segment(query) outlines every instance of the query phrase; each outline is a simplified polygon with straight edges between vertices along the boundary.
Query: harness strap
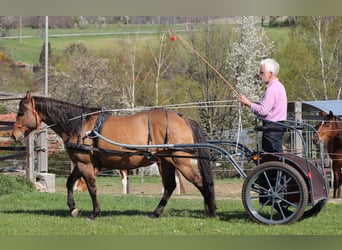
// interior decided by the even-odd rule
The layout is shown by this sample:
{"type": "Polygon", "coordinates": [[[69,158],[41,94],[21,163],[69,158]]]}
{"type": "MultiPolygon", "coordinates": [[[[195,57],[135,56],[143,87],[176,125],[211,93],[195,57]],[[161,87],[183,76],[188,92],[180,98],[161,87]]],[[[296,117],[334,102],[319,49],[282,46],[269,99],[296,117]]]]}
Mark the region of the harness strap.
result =
{"type": "MultiPolygon", "coordinates": [[[[64,144],[66,148],[76,150],[87,152],[106,153],[112,154],[115,155],[120,155],[145,156],[148,158],[157,158],[170,157],[170,154],[155,152],[157,153],[152,153],[146,150],[137,149],[131,148],[127,149],[128,151],[119,150],[115,150],[99,148],[95,148],[90,145],[72,143],[68,142],[64,144]]],[[[182,156],[173,155],[172,157],[177,158],[184,158],[201,159],[214,160],[216,159],[212,157],[198,156],[186,156],[182,155],[182,156]]],[[[190,148],[172,148],[175,150],[181,152],[186,152],[192,154],[194,154],[194,150],[190,148]]]]}
{"type": "Polygon", "coordinates": [[[167,144],[169,144],[170,136],[169,125],[168,112],[166,109],[165,111],[166,127],[165,135],[165,139],[164,143],[167,144]]]}
{"type": "MultiPolygon", "coordinates": [[[[166,109],[165,112],[165,124],[166,122],[165,131],[165,135],[164,142],[165,144],[169,144],[170,138],[169,121],[168,115],[168,111],[166,109]]],[[[148,144],[151,145],[153,144],[153,141],[151,127],[151,113],[150,115],[151,110],[149,110],[148,113],[148,144]]]]}
{"type": "Polygon", "coordinates": [[[82,114],[81,119],[81,130],[79,134],[78,135],[77,140],[77,144],[80,145],[81,141],[81,135],[83,134],[82,131],[83,126],[84,122],[84,114],[82,114]]]}
{"type": "MultiPolygon", "coordinates": [[[[95,124],[93,130],[91,131],[95,131],[100,134],[101,134],[103,127],[106,121],[110,115],[110,113],[108,112],[101,112],[98,117],[95,124]]],[[[93,146],[97,148],[98,146],[98,138],[95,137],[93,143],[94,143],[93,146]]]]}
{"type": "MultiPolygon", "coordinates": [[[[103,127],[110,114],[109,112],[101,112],[98,117],[92,131],[96,131],[97,133],[101,134],[103,127]]],[[[102,167],[103,169],[103,165],[99,157],[99,150],[94,150],[93,153],[94,166],[95,165],[100,171],[102,167]]],[[[98,148],[98,137],[94,137],[93,140],[93,148],[96,149],[98,148]]]]}
{"type": "Polygon", "coordinates": [[[150,146],[153,142],[152,136],[151,125],[151,119],[150,114],[151,110],[149,110],[148,113],[148,143],[150,146]]]}

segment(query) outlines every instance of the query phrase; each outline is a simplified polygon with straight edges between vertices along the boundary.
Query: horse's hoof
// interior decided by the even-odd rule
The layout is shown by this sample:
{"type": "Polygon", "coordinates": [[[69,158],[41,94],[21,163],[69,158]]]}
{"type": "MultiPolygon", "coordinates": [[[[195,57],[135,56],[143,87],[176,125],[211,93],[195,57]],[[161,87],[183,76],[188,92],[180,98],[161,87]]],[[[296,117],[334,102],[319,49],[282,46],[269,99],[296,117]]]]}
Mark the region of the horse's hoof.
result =
{"type": "Polygon", "coordinates": [[[80,212],[76,207],[75,209],[73,209],[72,213],[71,211],[71,216],[75,218],[79,216],[80,212]]]}
{"type": "Polygon", "coordinates": [[[95,221],[95,217],[93,216],[88,216],[87,219],[87,221],[95,221]]]}
{"type": "Polygon", "coordinates": [[[152,213],[148,215],[148,217],[154,219],[159,217],[159,215],[154,214],[156,213],[152,213]]]}

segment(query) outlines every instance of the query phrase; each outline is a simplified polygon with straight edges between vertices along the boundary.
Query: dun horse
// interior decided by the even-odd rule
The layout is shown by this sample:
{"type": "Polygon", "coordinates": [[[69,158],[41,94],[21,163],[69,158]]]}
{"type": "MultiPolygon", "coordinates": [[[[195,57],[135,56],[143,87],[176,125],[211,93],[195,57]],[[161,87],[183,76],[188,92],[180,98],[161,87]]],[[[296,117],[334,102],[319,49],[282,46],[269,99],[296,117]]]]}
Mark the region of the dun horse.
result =
{"type": "MultiPolygon", "coordinates": [[[[327,150],[330,157],[332,161],[332,167],[334,180],[333,183],[333,198],[338,198],[341,196],[341,192],[342,176],[341,172],[342,164],[342,121],[338,117],[334,116],[333,112],[330,111],[329,114],[322,112],[323,119],[320,125],[317,130],[317,133],[322,142],[327,144],[327,150]]],[[[318,142],[318,138],[314,136],[313,139],[314,142],[318,142]]]]}
{"type": "Polygon", "coordinates": [[[166,147],[162,148],[150,148],[146,150],[120,147],[96,136],[90,136],[88,132],[92,130],[92,134],[99,134],[111,141],[129,145],[178,144],[192,144],[206,141],[203,131],[195,120],[186,119],[171,111],[156,109],[127,116],[113,116],[98,109],[80,106],[44,97],[33,97],[28,91],[26,95],[20,102],[17,117],[12,133],[15,141],[20,141],[32,131],[40,128],[41,122],[46,123],[63,139],[66,149],[75,166],[67,181],[67,203],[72,216],[79,216],[79,211],[76,207],[73,191],[73,187],[76,180],[83,177],[86,182],[93,206],[93,210],[89,218],[94,219],[100,214],[100,208],[97,196],[95,173],[94,168],[121,169],[131,169],[149,165],[155,162],[159,164],[164,190],[161,200],[150,217],[159,217],[166,205],[176,186],[175,177],[175,168],[201,192],[205,202],[207,214],[211,217],[216,216],[216,210],[213,178],[209,158],[209,151],[205,149],[179,148],[166,147]],[[198,158],[199,175],[193,168],[191,164],[191,157],[198,158]]]}

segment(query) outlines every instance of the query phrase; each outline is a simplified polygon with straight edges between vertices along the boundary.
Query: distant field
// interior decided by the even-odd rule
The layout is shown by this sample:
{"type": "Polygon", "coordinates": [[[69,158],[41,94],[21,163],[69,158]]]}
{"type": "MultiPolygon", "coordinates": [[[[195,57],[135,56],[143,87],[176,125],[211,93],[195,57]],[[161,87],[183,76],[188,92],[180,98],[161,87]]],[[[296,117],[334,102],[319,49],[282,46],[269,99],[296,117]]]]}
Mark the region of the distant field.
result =
{"type": "MultiPolygon", "coordinates": [[[[159,32],[163,32],[167,31],[171,28],[179,32],[184,31],[185,27],[184,25],[171,26],[157,25],[128,25],[124,26],[116,25],[108,25],[104,28],[99,28],[93,27],[85,30],[73,29],[49,29],[49,40],[53,54],[57,54],[72,43],[82,43],[88,48],[96,50],[105,50],[116,46],[119,40],[130,37],[138,37],[137,41],[141,42],[142,45],[147,45],[146,41],[156,36],[159,32]]],[[[0,39],[0,46],[6,48],[6,49],[14,60],[34,65],[38,63],[40,54],[45,40],[41,33],[38,34],[36,29],[26,28],[22,32],[22,42],[19,41],[19,30],[11,30],[10,33],[11,39],[0,39]]],[[[277,44],[284,42],[289,31],[289,28],[265,28],[265,30],[276,43],[277,44]]],[[[200,25],[197,29],[201,29],[200,25]]]]}
{"type": "MultiPolygon", "coordinates": [[[[49,40],[53,53],[57,54],[72,43],[83,43],[88,48],[101,50],[115,46],[120,39],[131,37],[139,37],[138,41],[145,41],[158,34],[158,32],[164,32],[169,30],[170,28],[181,31],[185,28],[181,26],[146,25],[128,25],[124,26],[114,25],[108,25],[104,28],[98,28],[94,27],[83,30],[77,29],[49,29],[49,40]]],[[[19,30],[11,30],[9,37],[11,38],[0,38],[0,47],[4,47],[14,60],[32,64],[37,64],[39,60],[39,56],[45,41],[44,35],[36,30],[29,28],[22,29],[22,43],[19,39],[19,30]]]]}

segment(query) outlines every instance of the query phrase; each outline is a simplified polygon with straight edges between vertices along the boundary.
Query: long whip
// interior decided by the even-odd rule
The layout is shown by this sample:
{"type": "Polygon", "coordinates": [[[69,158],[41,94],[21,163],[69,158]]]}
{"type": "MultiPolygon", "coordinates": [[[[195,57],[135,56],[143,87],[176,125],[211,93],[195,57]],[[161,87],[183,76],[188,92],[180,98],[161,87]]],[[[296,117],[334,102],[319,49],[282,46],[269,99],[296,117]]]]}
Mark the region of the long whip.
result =
{"type": "MultiPolygon", "coordinates": [[[[219,71],[202,56],[196,49],[187,42],[180,36],[177,34],[176,34],[174,30],[170,29],[170,33],[173,35],[170,37],[171,41],[175,41],[177,39],[176,38],[180,40],[183,45],[189,48],[205,63],[221,78],[224,82],[233,92],[238,98],[240,96],[240,94],[224,77],[219,71]]],[[[242,130],[241,111],[241,106],[239,102],[238,108],[239,112],[238,119],[238,132],[237,136],[236,153],[238,150],[238,143],[240,136],[240,131],[242,130]]]]}
{"type": "Polygon", "coordinates": [[[172,36],[170,37],[171,41],[175,41],[176,39],[176,38],[180,40],[183,45],[189,48],[205,63],[218,75],[233,92],[238,98],[240,95],[240,94],[224,77],[221,73],[204,58],[196,49],[187,42],[173,30],[171,29],[170,28],[170,33],[172,33],[172,36]]]}

